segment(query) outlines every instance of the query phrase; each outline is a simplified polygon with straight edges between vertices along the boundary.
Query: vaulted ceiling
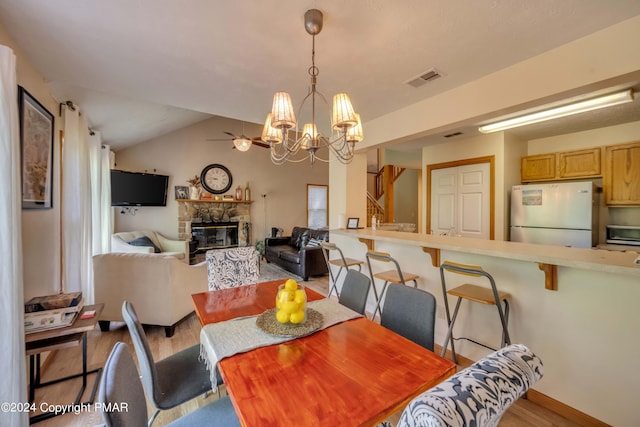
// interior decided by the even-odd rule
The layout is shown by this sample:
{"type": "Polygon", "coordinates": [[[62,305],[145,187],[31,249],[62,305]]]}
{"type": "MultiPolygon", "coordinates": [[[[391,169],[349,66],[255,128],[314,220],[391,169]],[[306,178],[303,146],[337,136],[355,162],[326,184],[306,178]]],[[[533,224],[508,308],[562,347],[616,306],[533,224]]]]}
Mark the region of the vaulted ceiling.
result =
{"type": "Polygon", "coordinates": [[[318,88],[329,99],[336,92],[347,91],[365,122],[466,83],[640,14],[640,0],[511,0],[507,1],[377,0],[259,0],[193,0],[188,2],[164,0],[0,0],[0,23],[49,82],[55,97],[61,102],[72,100],[86,113],[93,128],[101,132],[104,141],[116,149],[140,142],[215,115],[261,124],[270,108],[274,91],[290,91],[295,103],[301,101],[309,87],[308,69],[311,59],[311,37],[304,31],[303,16],[306,9],[317,8],[324,12],[324,28],[316,38],[316,62],[319,68],[318,88]],[[443,76],[417,88],[405,82],[433,68],[443,76]]]}

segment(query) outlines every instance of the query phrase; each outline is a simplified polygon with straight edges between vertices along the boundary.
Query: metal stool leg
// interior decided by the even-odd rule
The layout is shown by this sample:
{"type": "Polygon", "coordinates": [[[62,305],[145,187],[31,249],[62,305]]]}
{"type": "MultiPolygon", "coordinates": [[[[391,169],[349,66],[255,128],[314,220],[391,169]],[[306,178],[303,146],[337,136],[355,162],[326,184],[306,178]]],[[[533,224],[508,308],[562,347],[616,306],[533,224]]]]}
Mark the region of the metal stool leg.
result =
{"type": "MultiPolygon", "coordinates": [[[[386,288],[388,284],[388,281],[385,281],[381,292],[379,297],[378,299],[376,295],[377,301],[376,306],[373,313],[371,320],[373,321],[374,320],[376,316],[376,312],[377,312],[381,315],[381,310],[380,305],[385,292],[386,288]]],[[[373,286],[375,291],[375,283],[373,286]]]]}
{"type": "Polygon", "coordinates": [[[502,339],[501,348],[511,344],[510,335],[509,337],[508,329],[509,307],[508,301],[506,298],[504,301],[504,319],[501,314],[501,321],[503,328],[502,339]]]}
{"type": "Polygon", "coordinates": [[[462,299],[462,298],[458,297],[449,328],[442,348],[441,357],[444,357],[450,340],[452,353],[454,363],[458,364],[457,356],[455,352],[454,339],[453,341],[452,333],[454,325],[458,312],[462,299]]]}

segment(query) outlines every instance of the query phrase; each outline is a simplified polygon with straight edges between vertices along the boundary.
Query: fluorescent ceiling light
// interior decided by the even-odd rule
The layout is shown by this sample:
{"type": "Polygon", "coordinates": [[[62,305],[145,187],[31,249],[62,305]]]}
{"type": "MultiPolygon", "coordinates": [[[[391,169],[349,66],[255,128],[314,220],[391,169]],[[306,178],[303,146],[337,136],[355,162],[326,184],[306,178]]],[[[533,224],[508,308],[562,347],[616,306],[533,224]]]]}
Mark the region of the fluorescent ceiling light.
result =
{"type": "Polygon", "coordinates": [[[549,120],[602,108],[633,101],[633,91],[630,89],[624,91],[611,94],[550,109],[498,122],[480,127],[478,130],[483,133],[490,133],[549,120]]]}

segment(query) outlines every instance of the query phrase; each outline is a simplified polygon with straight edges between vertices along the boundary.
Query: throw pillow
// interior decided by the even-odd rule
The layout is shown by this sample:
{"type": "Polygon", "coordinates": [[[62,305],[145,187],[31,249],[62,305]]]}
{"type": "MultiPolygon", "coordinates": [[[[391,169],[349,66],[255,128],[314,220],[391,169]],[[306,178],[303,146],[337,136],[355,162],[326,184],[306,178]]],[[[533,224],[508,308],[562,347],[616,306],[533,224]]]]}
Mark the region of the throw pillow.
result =
{"type": "Polygon", "coordinates": [[[312,238],[311,237],[306,245],[307,246],[321,246],[322,239],[312,238]]]}
{"type": "Polygon", "coordinates": [[[157,247],[149,237],[145,236],[134,239],[134,240],[128,242],[129,245],[145,247],[153,247],[155,253],[162,253],[161,249],[157,247]]]}

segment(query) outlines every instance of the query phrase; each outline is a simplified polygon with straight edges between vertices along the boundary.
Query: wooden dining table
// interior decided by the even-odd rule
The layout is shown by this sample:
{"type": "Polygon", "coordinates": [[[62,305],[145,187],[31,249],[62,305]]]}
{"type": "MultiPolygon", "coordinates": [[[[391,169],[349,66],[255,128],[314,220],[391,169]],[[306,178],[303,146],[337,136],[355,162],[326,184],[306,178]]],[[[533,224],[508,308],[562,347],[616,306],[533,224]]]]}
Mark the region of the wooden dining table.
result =
{"type": "MultiPolygon", "coordinates": [[[[320,330],[310,335],[278,344],[258,348],[222,359],[219,368],[227,390],[242,425],[248,427],[290,426],[373,426],[405,407],[411,399],[455,373],[455,364],[364,317],[359,317],[320,330]]],[[[274,307],[277,288],[284,280],[268,282],[194,294],[192,297],[197,315],[202,325],[221,322],[244,316],[258,315],[274,307]]],[[[320,300],[325,296],[306,288],[308,301],[320,300]]]]}

